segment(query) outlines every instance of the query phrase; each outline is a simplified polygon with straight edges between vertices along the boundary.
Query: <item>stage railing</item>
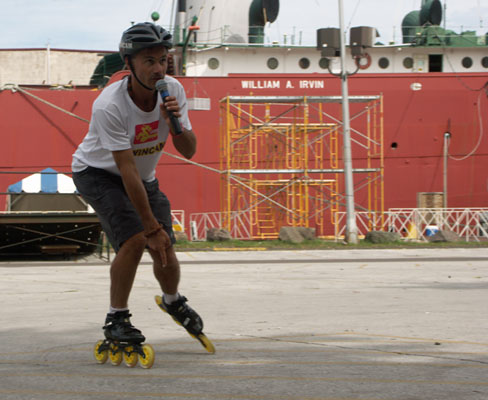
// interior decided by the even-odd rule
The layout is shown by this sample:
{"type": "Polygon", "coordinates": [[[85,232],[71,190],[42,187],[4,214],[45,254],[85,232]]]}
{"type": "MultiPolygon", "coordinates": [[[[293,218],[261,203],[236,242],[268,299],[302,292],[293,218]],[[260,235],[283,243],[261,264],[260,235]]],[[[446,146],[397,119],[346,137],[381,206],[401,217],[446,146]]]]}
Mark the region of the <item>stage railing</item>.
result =
{"type": "Polygon", "coordinates": [[[237,212],[219,212],[197,213],[190,214],[190,233],[192,241],[205,241],[208,229],[213,228],[218,228],[220,229],[228,225],[229,217],[231,230],[230,234],[234,239],[247,240],[251,240],[250,219],[250,213],[248,212],[244,213],[235,211],[237,212]]]}
{"type": "MultiPolygon", "coordinates": [[[[488,240],[488,208],[392,208],[383,213],[366,211],[355,213],[358,230],[358,236],[363,237],[370,231],[385,231],[398,233],[403,241],[415,241],[426,242],[439,230],[450,231],[458,235],[462,241],[477,241],[488,240]]],[[[209,228],[225,228],[230,217],[231,236],[235,239],[248,240],[253,239],[249,228],[250,222],[248,213],[236,212],[226,213],[220,212],[192,213],[189,218],[191,240],[198,241],[206,240],[206,233],[209,228]]],[[[346,212],[335,212],[334,233],[330,238],[339,241],[344,239],[346,227],[346,212]]]]}
{"type": "MultiPolygon", "coordinates": [[[[426,241],[439,230],[450,231],[456,234],[464,241],[480,241],[488,238],[488,208],[390,208],[385,214],[383,219],[378,213],[370,212],[356,212],[356,220],[358,228],[358,235],[363,236],[370,230],[380,230],[399,233],[402,239],[406,241],[426,241]]],[[[335,241],[340,240],[344,238],[346,226],[346,212],[336,212],[336,222],[335,241]]]]}

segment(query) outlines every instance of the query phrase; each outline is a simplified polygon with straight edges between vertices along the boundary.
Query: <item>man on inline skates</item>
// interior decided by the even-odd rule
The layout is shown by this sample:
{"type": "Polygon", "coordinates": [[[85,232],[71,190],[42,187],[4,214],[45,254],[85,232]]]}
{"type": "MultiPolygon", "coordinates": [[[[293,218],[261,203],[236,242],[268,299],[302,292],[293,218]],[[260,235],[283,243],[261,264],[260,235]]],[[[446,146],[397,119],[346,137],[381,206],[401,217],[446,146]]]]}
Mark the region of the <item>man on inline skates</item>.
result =
{"type": "Polygon", "coordinates": [[[88,132],[73,156],[72,168],[74,182],[80,194],[95,210],[106,234],[116,253],[110,269],[111,286],[110,291],[110,307],[104,328],[106,338],[114,341],[142,343],[145,339],[141,332],[130,323],[128,301],[138,265],[146,247],[152,257],[154,273],[162,289],[160,307],[186,328],[190,334],[198,336],[202,330],[203,324],[198,314],[187,305],[187,299],[179,294],[180,266],[173,246],[175,242],[168,198],[160,191],[155,169],[166,141],[171,136],[174,146],[180,154],[189,159],[196,153],[196,138],[189,119],[186,97],[182,85],[174,78],[166,75],[168,52],[172,45],[172,36],[163,27],[147,22],[133,25],[123,33],[119,49],[130,75],[106,87],[93,104],[91,121],[88,132]],[[156,88],[156,81],[165,81],[170,94],[163,101],[156,88]],[[170,117],[170,113],[179,119],[182,132],[178,134],[170,117]]]}

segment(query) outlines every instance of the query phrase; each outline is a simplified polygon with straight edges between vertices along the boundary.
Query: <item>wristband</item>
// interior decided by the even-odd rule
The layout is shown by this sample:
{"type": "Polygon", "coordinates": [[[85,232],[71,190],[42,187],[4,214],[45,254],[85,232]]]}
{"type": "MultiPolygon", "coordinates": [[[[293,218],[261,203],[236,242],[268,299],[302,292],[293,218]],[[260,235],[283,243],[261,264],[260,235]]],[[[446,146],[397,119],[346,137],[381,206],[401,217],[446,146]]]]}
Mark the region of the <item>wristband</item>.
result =
{"type": "Polygon", "coordinates": [[[147,238],[149,238],[155,235],[161,231],[162,229],[162,228],[160,225],[159,227],[147,233],[144,233],[144,236],[147,238]]]}
{"type": "Polygon", "coordinates": [[[179,133],[173,133],[172,129],[169,130],[169,131],[172,137],[174,137],[179,136],[183,134],[183,132],[179,133]]]}

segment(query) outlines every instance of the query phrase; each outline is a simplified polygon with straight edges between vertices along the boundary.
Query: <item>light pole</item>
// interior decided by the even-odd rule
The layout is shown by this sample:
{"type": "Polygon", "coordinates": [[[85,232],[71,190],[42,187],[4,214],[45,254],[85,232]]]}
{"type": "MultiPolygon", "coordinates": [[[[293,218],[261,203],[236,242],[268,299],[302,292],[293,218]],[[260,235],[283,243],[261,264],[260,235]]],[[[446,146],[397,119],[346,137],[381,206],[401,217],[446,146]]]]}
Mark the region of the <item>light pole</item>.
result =
{"type": "Polygon", "coordinates": [[[346,230],[345,239],[347,243],[358,244],[358,230],[356,222],[354,195],[353,170],[352,162],[350,118],[348,90],[348,85],[347,80],[348,76],[357,73],[360,68],[360,59],[368,55],[364,51],[365,48],[373,46],[374,36],[378,36],[375,28],[361,26],[351,28],[351,53],[356,63],[356,70],[351,73],[346,70],[346,32],[344,27],[343,2],[339,0],[339,16],[340,28],[322,28],[317,30],[317,50],[321,51],[322,57],[328,58],[327,67],[330,74],[341,78],[342,104],[343,134],[343,149],[345,192],[346,218],[346,230]],[[330,59],[339,56],[340,60],[341,69],[340,73],[336,73],[331,70],[330,63],[330,59]]]}
{"type": "Polygon", "coordinates": [[[444,152],[443,157],[443,209],[447,208],[447,203],[448,181],[448,151],[449,141],[451,136],[450,132],[446,132],[445,134],[444,132],[444,144],[443,148],[444,152]]]}
{"type": "Polygon", "coordinates": [[[346,207],[346,232],[345,239],[347,243],[358,244],[358,233],[356,221],[354,202],[354,192],[353,175],[350,130],[350,122],[349,107],[347,74],[345,56],[345,36],[343,8],[342,0],[339,0],[340,44],[341,76],[342,102],[343,126],[343,151],[344,163],[345,185],[346,207]]]}

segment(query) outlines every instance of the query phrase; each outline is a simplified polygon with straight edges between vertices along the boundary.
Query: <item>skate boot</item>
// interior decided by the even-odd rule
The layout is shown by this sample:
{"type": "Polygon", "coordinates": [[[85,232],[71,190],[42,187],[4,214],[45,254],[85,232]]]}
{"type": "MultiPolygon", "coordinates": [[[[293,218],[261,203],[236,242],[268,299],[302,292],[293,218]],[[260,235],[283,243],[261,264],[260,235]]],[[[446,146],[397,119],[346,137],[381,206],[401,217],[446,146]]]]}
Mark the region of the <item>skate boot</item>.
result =
{"type": "Polygon", "coordinates": [[[140,331],[133,326],[130,321],[131,314],[127,311],[122,311],[107,315],[104,328],[103,326],[105,337],[109,340],[120,342],[126,342],[141,343],[145,341],[145,338],[140,331]]]}
{"type": "Polygon", "coordinates": [[[215,353],[215,348],[212,343],[203,332],[203,322],[201,318],[187,303],[187,297],[182,296],[176,301],[170,304],[167,304],[162,296],[155,296],[155,300],[161,310],[169,314],[176,323],[184,327],[190,335],[192,337],[198,340],[205,349],[210,353],[215,353]]]}
{"type": "Polygon", "coordinates": [[[122,358],[128,367],[136,367],[138,359],[142,368],[151,368],[154,362],[154,351],[151,345],[147,344],[142,345],[145,339],[140,330],[136,329],[130,322],[131,314],[127,311],[123,311],[112,314],[108,314],[103,328],[106,339],[98,341],[94,349],[94,355],[97,362],[103,364],[110,358],[112,365],[120,365],[122,358]]]}

